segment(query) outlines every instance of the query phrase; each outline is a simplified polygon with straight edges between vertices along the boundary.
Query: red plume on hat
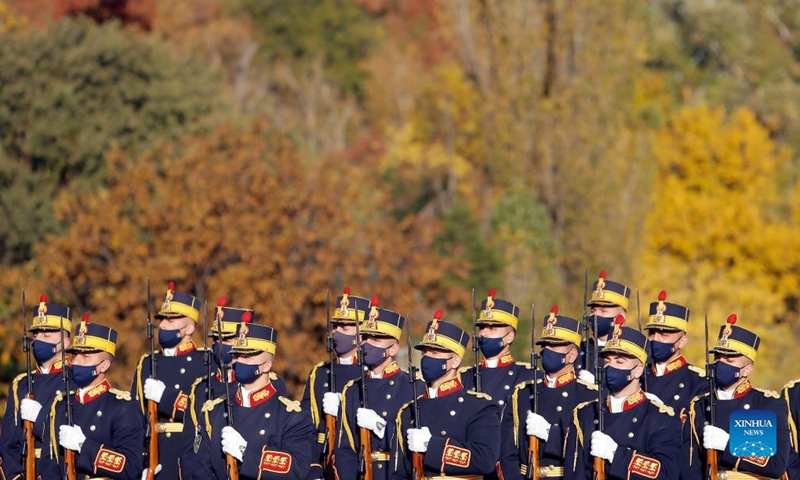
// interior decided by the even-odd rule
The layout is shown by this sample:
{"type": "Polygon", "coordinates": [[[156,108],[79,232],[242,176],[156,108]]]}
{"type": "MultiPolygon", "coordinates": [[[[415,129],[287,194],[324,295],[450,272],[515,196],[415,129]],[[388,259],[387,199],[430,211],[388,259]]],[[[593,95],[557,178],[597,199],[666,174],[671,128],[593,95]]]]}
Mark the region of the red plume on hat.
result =
{"type": "Polygon", "coordinates": [[[82,322],[85,323],[89,323],[89,319],[90,317],[88,313],[84,313],[82,316],[82,322]]]}
{"type": "Polygon", "coordinates": [[[615,317],[614,322],[615,325],[623,326],[625,323],[625,318],[623,315],[619,314],[615,317]]]}
{"type": "Polygon", "coordinates": [[[43,293],[40,297],[40,301],[38,309],[38,315],[40,318],[44,318],[47,311],[46,301],[47,302],[48,301],[48,297],[46,293],[43,293]]]}
{"type": "Polygon", "coordinates": [[[350,286],[346,286],[343,291],[342,297],[340,303],[340,309],[344,310],[343,311],[343,314],[346,315],[346,311],[349,304],[349,302],[348,298],[351,292],[350,286]]]}
{"type": "Polygon", "coordinates": [[[443,317],[443,310],[440,308],[435,311],[433,318],[436,320],[441,320],[443,317]]]}
{"type": "Polygon", "coordinates": [[[241,320],[242,323],[250,323],[252,320],[252,315],[251,311],[248,310],[243,313],[241,320]]]}
{"type": "Polygon", "coordinates": [[[659,322],[663,322],[664,312],[666,309],[665,301],[667,297],[666,291],[662,290],[658,296],[658,304],[656,308],[657,316],[659,322]]]}
{"type": "Polygon", "coordinates": [[[599,272],[596,289],[598,291],[602,291],[605,287],[606,273],[604,269],[599,272]]]}
{"type": "Polygon", "coordinates": [[[555,304],[551,307],[550,314],[548,320],[549,321],[555,320],[559,310],[558,307],[559,306],[555,304]]]}
{"type": "Polygon", "coordinates": [[[489,291],[486,303],[486,311],[491,310],[494,306],[494,299],[496,295],[496,288],[492,287],[489,291]]]}
{"type": "Polygon", "coordinates": [[[175,282],[173,281],[169,281],[168,284],[168,290],[174,292],[175,288],[175,282]]]}
{"type": "Polygon", "coordinates": [[[734,313],[732,313],[727,319],[726,323],[732,325],[736,324],[737,320],[737,315],[734,313]]]}
{"type": "Polygon", "coordinates": [[[374,321],[378,318],[379,314],[378,310],[379,304],[379,297],[376,295],[371,298],[370,304],[369,321],[369,328],[373,329],[377,327],[374,321]]]}

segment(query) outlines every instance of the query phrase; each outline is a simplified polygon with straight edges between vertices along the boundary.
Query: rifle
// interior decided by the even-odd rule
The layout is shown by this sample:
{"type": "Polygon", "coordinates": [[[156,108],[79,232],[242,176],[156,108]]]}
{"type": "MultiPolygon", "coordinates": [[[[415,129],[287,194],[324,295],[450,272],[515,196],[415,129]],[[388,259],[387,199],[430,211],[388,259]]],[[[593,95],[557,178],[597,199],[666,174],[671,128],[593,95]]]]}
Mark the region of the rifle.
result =
{"type": "Polygon", "coordinates": [[[588,271],[585,269],[584,282],[583,309],[583,343],[584,347],[583,356],[583,362],[582,367],[588,371],[589,367],[589,315],[587,311],[588,295],[588,271]]]}
{"type": "MultiPolygon", "coordinates": [[[[420,411],[417,396],[417,368],[413,363],[412,348],[411,325],[411,318],[408,314],[406,323],[407,329],[407,340],[409,377],[412,388],[412,409],[410,417],[411,428],[420,428],[421,423],[420,416],[420,411]]],[[[418,452],[412,452],[412,480],[423,480],[424,476],[423,454],[418,452]]],[[[400,431],[397,435],[401,435],[400,431]]]]}
{"type": "Polygon", "coordinates": [[[471,296],[472,302],[472,316],[473,324],[472,347],[475,355],[474,372],[474,384],[476,392],[481,392],[482,390],[481,386],[480,353],[478,342],[478,336],[477,332],[478,328],[477,323],[477,316],[475,308],[475,290],[473,287],[471,296]]]}
{"type": "MultiPolygon", "coordinates": [[[[61,346],[62,372],[62,379],[64,383],[65,400],[67,421],[69,426],[73,426],[72,405],[70,386],[69,370],[66,365],[66,354],[65,349],[63,316],[60,319],[60,329],[62,333],[60,342],[61,346]]],[[[64,480],[76,480],[76,470],[75,451],[65,448],[64,455],[64,460],[65,468],[63,476],[64,480]]]]}
{"type": "MultiPolygon", "coordinates": [[[[372,480],[373,476],[372,465],[372,451],[370,433],[369,429],[360,428],[359,478],[365,480],[372,480]]],[[[355,306],[356,328],[356,337],[358,361],[360,374],[361,404],[361,408],[368,408],[367,391],[365,381],[364,365],[363,363],[365,356],[360,336],[360,326],[358,316],[358,312],[357,301],[355,306]]],[[[372,301],[369,306],[377,305],[377,298],[373,297],[372,301]]]]}
{"type": "MultiPolygon", "coordinates": [[[[637,316],[638,318],[639,331],[646,334],[642,322],[641,310],[640,305],[640,299],[639,290],[637,286],[636,291],[637,316]]],[[[647,392],[648,390],[648,379],[647,381],[648,371],[647,373],[648,367],[647,362],[645,362],[643,375],[641,376],[644,386],[644,391],[647,392]]]]}
{"type": "MultiPolygon", "coordinates": [[[[158,406],[156,402],[148,399],[147,408],[147,427],[145,433],[146,438],[148,442],[148,462],[146,480],[155,480],[156,471],[159,461],[158,420],[158,406]]],[[[155,342],[154,327],[152,318],[151,281],[147,276],[146,298],[147,314],[146,313],[147,334],[150,344],[150,378],[157,379],[157,373],[155,353],[155,342]]]]}
{"type": "MultiPolygon", "coordinates": [[[[224,358],[222,354],[222,348],[219,348],[219,355],[221,374],[224,378],[225,392],[225,404],[227,416],[227,426],[234,427],[234,421],[232,405],[230,399],[229,384],[230,386],[229,371],[229,366],[224,362],[224,358]]],[[[239,474],[237,460],[232,456],[226,453],[226,473],[228,480],[239,480],[239,474]]],[[[222,325],[221,316],[216,315],[216,325],[221,339],[223,330],[222,325]]]]}
{"type": "MultiPolygon", "coordinates": [[[[213,390],[212,371],[212,351],[208,348],[209,326],[209,319],[208,302],[204,300],[204,364],[207,370],[206,387],[206,400],[214,400],[213,390]]],[[[223,337],[222,332],[218,332],[218,341],[220,345],[220,352],[222,349],[222,343],[223,337]]]]}
{"type": "MultiPolygon", "coordinates": [[[[595,377],[598,384],[598,431],[602,432],[604,429],[604,410],[605,406],[603,404],[603,369],[599,357],[599,345],[595,350],[594,354],[595,366],[595,377]]],[[[595,480],[605,480],[605,460],[599,457],[594,457],[593,464],[593,469],[594,473],[593,478],[595,480]]],[[[597,317],[593,315],[594,331],[597,332],[597,317]]]]}
{"type": "MultiPolygon", "coordinates": [[[[36,478],[35,457],[35,443],[33,431],[33,422],[25,420],[23,422],[23,429],[25,433],[25,439],[23,447],[23,451],[25,474],[25,479],[32,480],[36,478]]],[[[27,315],[26,310],[26,299],[25,288],[22,291],[22,328],[23,351],[26,356],[26,371],[27,393],[26,398],[30,399],[34,399],[33,384],[31,370],[31,355],[30,346],[31,340],[26,328],[27,315]]],[[[63,364],[62,369],[67,368],[63,364]]],[[[61,333],[63,339],[63,330],[61,333]]]]}
{"type": "MultiPolygon", "coordinates": [[[[709,343],[708,320],[708,315],[706,312],[705,317],[705,349],[706,373],[708,381],[709,393],[709,407],[710,425],[715,426],[716,421],[715,410],[715,385],[713,364],[709,362],[709,343]]],[[[706,478],[709,480],[719,480],[718,461],[718,451],[711,449],[706,449],[706,478]]]]}
{"type": "MultiPolygon", "coordinates": [[[[531,401],[531,410],[534,414],[538,414],[538,384],[537,373],[539,356],[536,352],[535,347],[535,334],[536,330],[535,311],[535,304],[531,303],[531,317],[532,321],[531,334],[531,363],[534,374],[533,385],[533,393],[531,401]]],[[[531,435],[529,437],[528,460],[528,464],[526,472],[526,479],[531,480],[540,480],[540,460],[539,455],[540,445],[540,441],[538,437],[531,435]]],[[[557,314],[557,307],[554,306],[552,311],[557,314]]]]}
{"type": "MultiPolygon", "coordinates": [[[[326,306],[327,325],[326,344],[326,349],[329,356],[329,372],[328,391],[336,394],[335,369],[334,371],[335,361],[335,351],[333,345],[333,338],[331,332],[331,305],[330,290],[327,291],[326,306]]],[[[325,421],[325,431],[326,439],[323,445],[323,451],[326,468],[330,468],[332,455],[334,450],[335,444],[336,416],[326,414],[325,421]]],[[[357,317],[357,309],[356,311],[356,319],[357,317]]]]}

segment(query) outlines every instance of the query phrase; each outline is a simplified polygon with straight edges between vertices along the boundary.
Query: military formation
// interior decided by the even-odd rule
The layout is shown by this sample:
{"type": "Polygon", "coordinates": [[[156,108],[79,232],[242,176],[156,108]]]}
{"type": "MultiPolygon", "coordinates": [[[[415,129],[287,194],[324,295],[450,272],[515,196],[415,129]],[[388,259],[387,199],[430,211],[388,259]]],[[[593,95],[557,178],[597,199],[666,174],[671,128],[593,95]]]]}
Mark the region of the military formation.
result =
{"type": "Polygon", "coordinates": [[[557,305],[539,317],[531,305],[530,363],[516,361],[510,353],[522,317],[520,307],[491,291],[479,302],[473,301],[473,327],[470,332],[447,320],[442,309],[433,313],[419,342],[412,343],[410,319],[384,307],[379,298],[353,296],[349,288],[328,304],[326,358],[311,369],[300,402],[290,399],[284,381],[272,370],[278,351],[278,332],[248,308],[231,307],[224,296],[212,307],[170,282],[158,308],[152,308],[149,283],[147,332],[151,350],[140,357],[128,390],[115,389],[106,377],[116,361],[118,332],[84,315],[76,322],[72,309],[42,296],[29,316],[23,292],[25,370],[12,381],[0,432],[0,479],[295,479],[299,480],[446,479],[783,479],[800,480],[800,459],[797,423],[800,419],[800,381],[791,381],[779,394],[750,384],[762,339],[731,316],[709,337],[705,317],[707,361],[703,368],[689,364],[682,354],[688,343],[689,308],[669,301],[664,291],[650,305],[646,322],[635,326],[626,320],[632,290],[608,279],[602,271],[586,295],[586,310],[580,320],[561,314],[557,305]],[[731,420],[748,411],[774,412],[775,445],[741,453],[731,443],[731,420]],[[194,343],[202,323],[203,345],[194,343]],[[409,358],[404,370],[398,356],[409,358]]]}

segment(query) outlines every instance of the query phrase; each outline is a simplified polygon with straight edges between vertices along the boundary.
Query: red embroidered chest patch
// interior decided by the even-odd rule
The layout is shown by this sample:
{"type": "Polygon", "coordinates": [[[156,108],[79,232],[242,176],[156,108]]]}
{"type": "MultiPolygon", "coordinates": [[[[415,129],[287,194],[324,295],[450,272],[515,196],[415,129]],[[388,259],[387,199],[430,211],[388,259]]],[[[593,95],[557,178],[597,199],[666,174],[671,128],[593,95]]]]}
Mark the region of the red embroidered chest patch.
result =
{"type": "Polygon", "coordinates": [[[261,470],[263,470],[275,473],[284,474],[289,472],[291,467],[292,459],[288,453],[282,452],[265,450],[262,456],[260,466],[261,470]]]}
{"type": "Polygon", "coordinates": [[[457,467],[466,468],[469,466],[471,458],[471,453],[469,450],[454,446],[448,445],[445,449],[443,457],[443,463],[445,464],[452,465],[457,467]]]}
{"type": "Polygon", "coordinates": [[[635,454],[631,460],[628,468],[629,472],[644,476],[645,477],[654,479],[658,477],[661,465],[659,461],[652,458],[637,454],[635,454]]]}

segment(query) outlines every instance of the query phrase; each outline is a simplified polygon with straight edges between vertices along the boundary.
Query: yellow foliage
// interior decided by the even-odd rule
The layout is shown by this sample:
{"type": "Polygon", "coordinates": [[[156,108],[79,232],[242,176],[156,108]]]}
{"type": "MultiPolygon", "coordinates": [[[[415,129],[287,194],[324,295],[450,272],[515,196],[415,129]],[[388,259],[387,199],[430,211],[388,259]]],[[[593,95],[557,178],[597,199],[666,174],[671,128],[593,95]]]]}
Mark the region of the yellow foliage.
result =
{"type": "Polygon", "coordinates": [[[6,34],[25,27],[27,24],[27,20],[23,17],[18,17],[4,1],[0,0],[0,35],[6,34]]]}
{"type": "Polygon", "coordinates": [[[679,110],[655,136],[653,151],[657,164],[657,173],[651,188],[653,206],[646,221],[644,243],[638,275],[645,305],[655,299],[659,290],[667,289],[669,300],[689,306],[694,313],[690,325],[691,342],[689,352],[695,362],[702,363],[703,313],[708,312],[711,341],[715,340],[719,327],[731,312],[738,313],[740,325],[762,335],[760,377],[772,387],[779,387],[786,379],[787,367],[798,360],[788,320],[796,325],[797,312],[790,309],[791,299],[799,293],[796,272],[798,257],[796,245],[797,227],[780,215],[786,204],[778,191],[778,176],[781,166],[790,159],[790,152],[774,143],[751,111],[742,108],[728,114],[720,109],[699,107],[679,110]]]}

